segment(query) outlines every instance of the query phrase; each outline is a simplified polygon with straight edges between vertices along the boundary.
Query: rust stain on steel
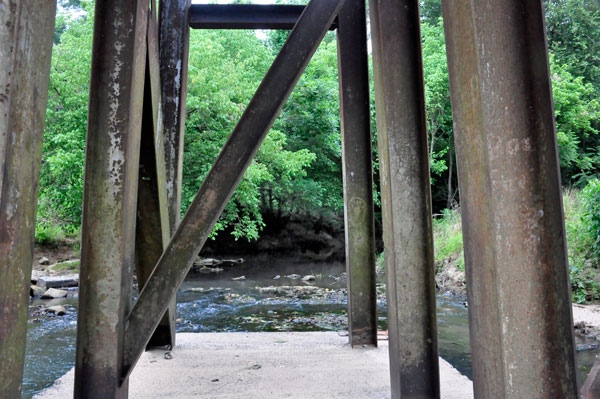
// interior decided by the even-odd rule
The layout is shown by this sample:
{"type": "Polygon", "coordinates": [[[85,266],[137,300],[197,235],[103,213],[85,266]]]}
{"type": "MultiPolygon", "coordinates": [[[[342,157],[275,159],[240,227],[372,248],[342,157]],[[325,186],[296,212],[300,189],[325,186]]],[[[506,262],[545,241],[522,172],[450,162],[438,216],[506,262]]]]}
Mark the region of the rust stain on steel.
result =
{"type": "Polygon", "coordinates": [[[345,0],[318,1],[312,0],[308,6],[263,80],[213,166],[149,279],[128,317],[125,337],[124,378],[128,376],[168,305],[189,271],[193,262],[213,227],[271,126],[345,0]]]}
{"type": "Polygon", "coordinates": [[[347,0],[338,17],[338,56],[343,165],[344,200],[347,283],[348,287],[348,309],[349,339],[352,346],[377,345],[376,285],[372,161],[370,119],[369,84],[365,4],[364,0],[347,0]]]}
{"type": "Polygon", "coordinates": [[[188,54],[189,48],[189,8],[192,0],[160,0],[159,15],[159,26],[160,76],[162,84],[162,126],[158,138],[163,141],[166,179],[167,196],[170,225],[170,230],[175,231],[180,219],[182,172],[183,164],[183,149],[185,126],[185,108],[187,89],[188,54]]]}
{"type": "Polygon", "coordinates": [[[577,397],[569,284],[561,194],[549,72],[541,0],[523,3],[494,0],[483,3],[465,0],[443,2],[461,197],[469,302],[469,311],[475,396],[483,398],[577,397]]]}
{"type": "Polygon", "coordinates": [[[52,37],[56,7],[55,2],[48,1],[43,4],[33,0],[0,0],[0,360],[0,398],[20,398],[24,363],[28,305],[39,178],[52,46],[52,37]]]}
{"type": "Polygon", "coordinates": [[[437,343],[431,201],[425,114],[424,91],[418,4],[417,0],[372,0],[370,3],[379,148],[387,287],[390,366],[392,398],[440,398],[437,343]]]}
{"type": "Polygon", "coordinates": [[[127,384],[121,385],[120,375],[121,371],[124,321],[131,302],[131,279],[134,260],[135,224],[140,137],[146,53],[146,35],[149,3],[143,0],[124,2],[113,0],[98,0],[96,4],[94,29],[84,188],[80,284],[75,375],[75,398],[126,398],[127,384]]]}

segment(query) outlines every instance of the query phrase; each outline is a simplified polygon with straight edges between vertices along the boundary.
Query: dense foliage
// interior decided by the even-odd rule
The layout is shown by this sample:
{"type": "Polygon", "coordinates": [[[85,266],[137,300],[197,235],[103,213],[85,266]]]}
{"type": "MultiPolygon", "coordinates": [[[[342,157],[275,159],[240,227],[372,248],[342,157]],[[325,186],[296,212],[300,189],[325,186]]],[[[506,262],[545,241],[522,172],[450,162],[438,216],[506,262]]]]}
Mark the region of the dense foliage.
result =
{"type": "MultiPolygon", "coordinates": [[[[215,229],[215,233],[224,230],[238,238],[256,239],[266,220],[284,220],[292,216],[315,215],[325,219],[339,216],[343,210],[336,42],[334,33],[329,33],[312,60],[215,229]]],[[[50,236],[58,232],[69,234],[76,232],[80,223],[85,140],[93,16],[93,2],[84,0],[61,0],[55,33],[55,43],[52,63],[38,214],[38,237],[50,236]]],[[[286,32],[257,33],[252,31],[194,31],[191,35],[184,165],[183,206],[188,206],[218,153],[286,37],[286,32]]],[[[584,187],[597,176],[600,162],[600,4],[596,0],[544,0],[545,4],[558,141],[564,186],[584,187]]],[[[435,213],[456,206],[459,201],[453,143],[453,128],[441,9],[439,0],[422,0],[421,5],[423,58],[432,189],[435,213]]],[[[590,216],[586,226],[598,233],[597,220],[590,216]]],[[[377,177],[377,156],[374,145],[374,169],[377,177]]],[[[600,246],[597,235],[594,244],[597,257],[600,246]]],[[[592,209],[594,203],[591,199],[586,209],[592,209]]]]}

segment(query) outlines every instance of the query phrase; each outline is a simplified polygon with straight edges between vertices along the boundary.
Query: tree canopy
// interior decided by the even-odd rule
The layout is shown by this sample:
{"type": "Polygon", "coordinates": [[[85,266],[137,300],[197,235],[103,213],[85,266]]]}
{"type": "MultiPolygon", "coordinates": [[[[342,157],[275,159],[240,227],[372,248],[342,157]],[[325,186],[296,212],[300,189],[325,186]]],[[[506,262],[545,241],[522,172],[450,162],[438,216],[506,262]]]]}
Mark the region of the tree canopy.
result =
{"type": "MultiPolygon", "coordinates": [[[[309,214],[325,217],[339,216],[343,210],[340,129],[337,72],[337,45],[334,33],[329,32],[284,108],[217,225],[213,234],[225,230],[236,238],[257,239],[266,220],[309,214]]],[[[185,210],[287,36],[287,32],[275,31],[258,35],[253,31],[191,31],[182,202],[185,210]]],[[[93,2],[84,0],[61,0],[55,33],[40,188],[38,223],[40,227],[58,226],[66,233],[76,232],[80,222],[93,20],[93,2]]],[[[544,0],[545,5],[558,142],[564,185],[583,185],[598,174],[600,163],[600,96],[600,2],[589,0],[544,0]]],[[[421,0],[421,26],[432,192],[435,211],[454,206],[458,201],[452,118],[441,8],[439,0],[421,0]]],[[[374,169],[377,174],[377,154],[373,153],[374,169]]]]}

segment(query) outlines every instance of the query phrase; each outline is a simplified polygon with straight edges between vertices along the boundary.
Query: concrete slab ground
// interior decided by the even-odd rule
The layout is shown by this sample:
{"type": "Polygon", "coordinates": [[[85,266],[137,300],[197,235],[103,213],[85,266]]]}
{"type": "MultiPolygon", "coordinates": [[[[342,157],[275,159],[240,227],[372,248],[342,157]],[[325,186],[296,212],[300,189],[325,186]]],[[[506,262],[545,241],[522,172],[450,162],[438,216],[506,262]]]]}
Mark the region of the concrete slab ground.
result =
{"type": "MultiPolygon", "coordinates": [[[[130,378],[130,399],[168,398],[173,399],[202,398],[213,399],[277,399],[281,398],[312,399],[350,398],[355,399],[382,399],[390,397],[389,384],[388,341],[380,341],[379,348],[350,349],[347,338],[335,332],[321,332],[289,333],[177,333],[177,345],[171,353],[155,350],[144,353],[130,378]]],[[[472,382],[444,360],[440,359],[442,399],[473,399],[472,382]]],[[[72,370],[50,387],[33,398],[62,399],[72,397],[74,371],[72,370]]]]}

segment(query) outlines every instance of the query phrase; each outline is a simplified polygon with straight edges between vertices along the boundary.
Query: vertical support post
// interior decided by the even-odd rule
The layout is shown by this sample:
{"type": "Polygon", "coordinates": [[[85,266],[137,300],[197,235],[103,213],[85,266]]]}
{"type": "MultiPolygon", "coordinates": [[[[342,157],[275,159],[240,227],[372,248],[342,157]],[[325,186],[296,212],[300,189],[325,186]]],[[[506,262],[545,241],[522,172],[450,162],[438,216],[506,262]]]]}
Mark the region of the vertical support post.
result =
{"type": "Polygon", "coordinates": [[[159,27],[160,75],[162,86],[163,133],[167,186],[167,197],[170,227],[170,232],[175,232],[180,220],[182,174],[185,125],[186,114],[185,109],[187,90],[187,82],[189,39],[189,11],[191,0],[160,0],[159,15],[159,27]]]}
{"type": "Polygon", "coordinates": [[[370,4],[380,167],[387,289],[390,365],[392,398],[440,398],[437,341],[430,181],[428,159],[422,62],[418,4],[418,0],[371,0],[370,4]]]}
{"type": "Polygon", "coordinates": [[[0,0],[0,360],[0,398],[20,398],[24,364],[29,294],[40,167],[47,98],[56,2],[52,1],[39,2],[35,0],[0,0]]]}
{"type": "Polygon", "coordinates": [[[443,0],[443,7],[455,132],[467,280],[474,389],[476,398],[577,397],[571,305],[559,169],[542,2],[538,0],[523,2],[504,0],[443,0]]]}
{"type": "MultiPolygon", "coordinates": [[[[169,217],[168,213],[164,154],[162,134],[161,86],[159,64],[158,35],[155,2],[152,0],[148,23],[146,73],[143,108],[137,211],[135,249],[135,255],[136,273],[140,292],[170,240],[169,217]]],[[[174,298],[148,344],[149,348],[169,346],[174,348],[175,342],[175,331],[176,301],[174,298]]]]}
{"type": "Polygon", "coordinates": [[[346,259],[348,290],[348,324],[349,338],[351,346],[377,345],[376,282],[372,166],[370,119],[369,84],[365,4],[365,0],[347,0],[342,8],[338,17],[338,51],[343,170],[346,259]]]}
{"type": "Polygon", "coordinates": [[[75,374],[75,397],[104,399],[127,398],[128,382],[121,383],[124,325],[131,302],[131,280],[134,261],[134,250],[137,192],[146,53],[146,32],[149,1],[96,0],[86,154],[86,165],[84,187],[80,285],[75,374]]]}

